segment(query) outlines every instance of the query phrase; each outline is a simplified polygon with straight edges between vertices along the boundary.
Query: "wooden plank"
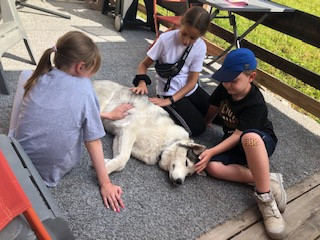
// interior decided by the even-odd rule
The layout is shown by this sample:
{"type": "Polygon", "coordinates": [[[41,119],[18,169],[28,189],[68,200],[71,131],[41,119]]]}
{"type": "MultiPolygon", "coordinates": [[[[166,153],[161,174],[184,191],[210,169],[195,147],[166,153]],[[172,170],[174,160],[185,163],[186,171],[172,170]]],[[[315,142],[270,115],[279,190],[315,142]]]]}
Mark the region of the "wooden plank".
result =
{"type": "MultiPolygon", "coordinates": [[[[289,12],[278,14],[274,13],[269,15],[262,23],[264,25],[301,40],[316,47],[320,48],[320,17],[316,16],[297,10],[294,12],[289,12]]],[[[254,21],[261,17],[262,13],[239,13],[239,15],[254,21]]]]}
{"type": "Polygon", "coordinates": [[[297,184],[290,186],[287,190],[288,203],[289,202],[290,202],[304,194],[306,192],[318,186],[320,186],[320,171],[314,174],[315,175],[310,176],[304,180],[297,184]]]}
{"type": "MultiPolygon", "coordinates": [[[[248,41],[244,38],[241,42],[241,46],[248,48],[254,52],[257,58],[263,61],[268,63],[273,66],[301,80],[311,86],[315,88],[320,90],[320,75],[300,66],[281,57],[248,41]]],[[[223,28],[212,23],[209,26],[208,31],[230,43],[234,42],[234,37],[232,32],[230,32],[223,28]]]]}
{"type": "MultiPolygon", "coordinates": [[[[285,212],[283,215],[286,225],[286,239],[313,239],[317,238],[320,234],[320,203],[319,199],[320,195],[320,186],[316,186],[318,187],[314,188],[288,204],[285,212]]],[[[261,221],[247,229],[243,231],[233,238],[233,240],[264,239],[269,239],[266,234],[262,220],[261,221]]]]}
{"type": "Polygon", "coordinates": [[[215,24],[211,22],[208,27],[207,31],[223,39],[229,43],[233,43],[234,41],[234,37],[233,33],[215,24]]]}
{"type": "Polygon", "coordinates": [[[253,207],[243,212],[240,216],[233,219],[231,219],[220,225],[219,225],[213,229],[196,239],[198,240],[224,240],[229,239],[250,226],[255,223],[259,221],[260,217],[260,215],[259,211],[257,207],[253,207]]]}
{"type": "Polygon", "coordinates": [[[224,49],[217,46],[213,44],[209,41],[207,39],[203,38],[203,39],[207,46],[207,55],[212,56],[219,56],[224,50],[224,49]]]}
{"type": "Polygon", "coordinates": [[[317,117],[320,117],[320,102],[297,90],[287,84],[284,83],[263,71],[258,69],[257,73],[257,77],[256,79],[259,84],[261,84],[266,87],[271,91],[279,95],[292,103],[293,103],[303,109],[317,117]]]}
{"type": "MultiPolygon", "coordinates": [[[[223,240],[232,238],[232,237],[256,223],[262,218],[256,206],[245,211],[243,214],[236,218],[229,220],[224,223],[219,225],[210,231],[199,237],[198,240],[223,240]]],[[[317,173],[309,177],[303,181],[297,184],[292,186],[287,189],[288,203],[301,196],[305,193],[318,186],[320,186],[320,172],[317,173]]],[[[260,239],[259,237],[255,239],[260,239]]]]}
{"type": "MultiPolygon", "coordinates": [[[[262,70],[258,69],[257,72],[257,76],[256,81],[267,88],[271,91],[286,99],[299,107],[316,116],[316,117],[320,117],[320,102],[297,90],[275,78],[262,70]]],[[[214,53],[214,55],[219,55],[222,53],[222,49],[218,47],[211,42],[207,40],[205,40],[207,47],[209,51],[214,53]]],[[[319,81],[320,84],[320,78],[319,81]]]]}
{"type": "Polygon", "coordinates": [[[241,46],[247,48],[251,50],[255,53],[256,57],[263,61],[268,63],[278,69],[286,73],[290,74],[290,75],[299,79],[303,82],[319,90],[320,90],[320,75],[285,59],[269,51],[249,42],[250,41],[244,40],[242,41],[241,42],[241,46]]]}

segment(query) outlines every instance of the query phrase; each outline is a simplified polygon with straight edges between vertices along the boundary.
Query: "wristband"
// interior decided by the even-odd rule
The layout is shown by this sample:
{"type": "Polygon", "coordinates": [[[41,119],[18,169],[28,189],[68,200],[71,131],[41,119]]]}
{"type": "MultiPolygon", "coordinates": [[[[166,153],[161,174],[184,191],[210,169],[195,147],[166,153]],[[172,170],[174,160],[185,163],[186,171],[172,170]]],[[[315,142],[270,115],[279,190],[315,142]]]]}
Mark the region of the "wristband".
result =
{"type": "Polygon", "coordinates": [[[146,85],[150,85],[151,84],[151,80],[148,75],[144,74],[140,74],[136,75],[133,81],[133,84],[136,88],[141,80],[146,82],[146,85]]]}
{"type": "Polygon", "coordinates": [[[171,101],[171,105],[174,105],[175,102],[172,96],[170,96],[167,98],[171,101]]]}

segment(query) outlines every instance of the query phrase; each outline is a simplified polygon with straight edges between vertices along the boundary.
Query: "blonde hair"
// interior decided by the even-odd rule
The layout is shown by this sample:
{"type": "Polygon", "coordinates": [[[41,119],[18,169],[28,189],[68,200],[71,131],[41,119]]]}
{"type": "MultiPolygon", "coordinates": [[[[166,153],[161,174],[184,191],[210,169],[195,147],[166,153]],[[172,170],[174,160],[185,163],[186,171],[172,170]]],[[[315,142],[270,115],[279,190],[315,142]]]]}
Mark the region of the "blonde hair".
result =
{"type": "Polygon", "coordinates": [[[24,86],[25,91],[24,96],[28,95],[27,94],[36,83],[39,77],[44,74],[52,70],[53,68],[51,61],[51,53],[55,52],[53,60],[55,66],[59,69],[64,71],[71,67],[74,63],[84,62],[87,69],[91,71],[91,73],[95,73],[99,70],[101,63],[101,56],[98,48],[94,42],[88,36],[81,32],[77,31],[70,31],[58,39],[56,46],[47,49],[43,54],[35,70],[24,86]]]}
{"type": "Polygon", "coordinates": [[[204,35],[205,34],[210,23],[210,15],[203,7],[197,6],[193,6],[195,7],[191,7],[183,16],[181,20],[181,25],[187,24],[188,25],[192,27],[194,27],[199,31],[201,35],[204,35]]]}

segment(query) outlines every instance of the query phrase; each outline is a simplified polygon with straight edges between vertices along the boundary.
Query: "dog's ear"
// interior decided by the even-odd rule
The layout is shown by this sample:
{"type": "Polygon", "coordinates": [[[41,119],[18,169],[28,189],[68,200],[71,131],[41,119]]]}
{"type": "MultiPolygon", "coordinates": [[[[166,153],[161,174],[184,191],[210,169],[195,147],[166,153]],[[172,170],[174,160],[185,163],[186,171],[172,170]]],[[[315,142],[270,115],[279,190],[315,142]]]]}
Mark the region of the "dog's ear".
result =
{"type": "Polygon", "coordinates": [[[199,161],[198,156],[199,155],[197,155],[193,152],[191,148],[188,148],[187,153],[187,157],[191,162],[196,163],[199,161]]]}
{"type": "Polygon", "coordinates": [[[203,145],[192,142],[187,142],[189,143],[179,143],[179,146],[182,147],[189,149],[191,149],[194,154],[199,155],[207,148],[203,145]]]}
{"type": "Polygon", "coordinates": [[[197,144],[192,142],[188,142],[190,143],[187,143],[187,147],[191,149],[192,149],[193,153],[197,155],[199,155],[207,148],[203,145],[197,144]]]}
{"type": "Polygon", "coordinates": [[[199,161],[198,156],[207,148],[203,145],[197,144],[193,142],[189,142],[187,143],[179,143],[179,146],[188,149],[187,153],[187,157],[192,161],[196,163],[197,162],[199,161]]]}

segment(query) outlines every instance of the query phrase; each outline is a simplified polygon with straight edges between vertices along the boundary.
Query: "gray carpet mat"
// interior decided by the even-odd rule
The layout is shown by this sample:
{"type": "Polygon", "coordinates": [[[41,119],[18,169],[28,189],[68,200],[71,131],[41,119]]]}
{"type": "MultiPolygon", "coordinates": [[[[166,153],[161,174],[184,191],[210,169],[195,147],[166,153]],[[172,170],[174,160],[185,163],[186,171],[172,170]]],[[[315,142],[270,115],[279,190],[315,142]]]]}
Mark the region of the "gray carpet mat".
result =
{"type": "MultiPolygon", "coordinates": [[[[254,204],[251,194],[252,190],[249,186],[196,175],[189,177],[182,186],[177,187],[170,183],[167,173],[156,166],[148,166],[132,158],[122,172],[110,174],[111,180],[122,187],[124,200],[126,207],[120,214],[105,208],[102,203],[95,173],[89,163],[88,155],[84,150],[81,164],[64,177],[58,186],[50,190],[60,207],[77,239],[85,240],[92,239],[195,239],[218,224],[238,215],[254,204]]],[[[114,30],[114,20],[112,16],[103,15],[98,11],[90,10],[83,1],[51,1],[43,2],[31,0],[28,3],[66,14],[72,15],[70,20],[24,7],[18,7],[37,62],[45,49],[54,45],[57,38],[70,30],[78,30],[86,32],[98,45],[102,53],[103,63],[99,73],[92,79],[106,79],[130,86],[138,65],[156,35],[147,28],[125,28],[120,34],[114,30]]],[[[271,171],[284,173],[285,187],[292,186],[320,169],[320,125],[313,120],[293,110],[287,102],[267,91],[263,91],[279,141],[278,147],[271,159],[271,171]]],[[[10,96],[0,95],[0,132],[7,135],[12,104],[18,76],[22,69],[35,69],[30,63],[29,57],[22,41],[10,49],[1,59],[11,92],[10,96]]],[[[217,128],[207,132],[194,140],[209,147],[217,143],[222,135],[221,129],[217,128]]],[[[108,135],[102,140],[106,157],[111,158],[112,135],[108,135]]],[[[215,83],[204,80],[202,84],[209,93],[213,91],[215,83]]],[[[155,94],[154,83],[150,91],[150,96],[155,94]]],[[[150,76],[154,77],[154,71],[150,69],[150,76]]]]}

